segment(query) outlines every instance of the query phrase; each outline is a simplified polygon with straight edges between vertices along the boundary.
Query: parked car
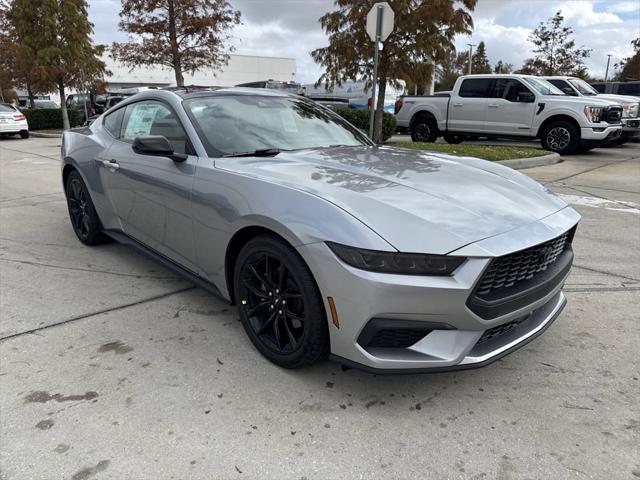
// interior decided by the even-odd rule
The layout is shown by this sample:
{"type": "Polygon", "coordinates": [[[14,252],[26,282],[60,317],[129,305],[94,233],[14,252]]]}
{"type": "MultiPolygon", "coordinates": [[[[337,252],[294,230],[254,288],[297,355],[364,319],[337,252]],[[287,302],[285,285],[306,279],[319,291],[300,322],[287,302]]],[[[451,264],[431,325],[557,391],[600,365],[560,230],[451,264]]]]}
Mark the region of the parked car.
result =
{"type": "Polygon", "coordinates": [[[549,327],[566,303],[562,288],[572,264],[572,241],[580,216],[562,200],[528,177],[494,162],[374,145],[365,135],[336,114],[303,97],[271,90],[230,89],[211,91],[151,91],[127,98],[87,128],[64,132],[61,152],[63,181],[72,228],[80,241],[91,246],[111,238],[130,245],[238,307],[240,319],[252,343],[268,360],[287,368],[302,367],[330,355],[345,364],[375,371],[402,372],[480,367],[526,344],[549,327]]]}
{"type": "Polygon", "coordinates": [[[622,134],[620,138],[614,140],[614,143],[621,144],[631,140],[640,140],[640,97],[628,96],[613,94],[601,94],[585,81],[577,77],[563,76],[554,76],[552,77],[542,77],[558,88],[566,95],[589,98],[594,96],[620,104],[623,108],[622,117],[622,134]]]}
{"type": "Polygon", "coordinates": [[[269,79],[269,80],[250,82],[240,84],[236,85],[237,87],[258,88],[262,88],[276,90],[294,94],[303,94],[303,88],[301,84],[296,82],[290,81],[280,81],[269,79]]]}
{"type": "Polygon", "coordinates": [[[126,95],[105,95],[100,99],[100,103],[97,103],[100,113],[95,114],[91,116],[84,122],[84,127],[92,124],[100,115],[119,103],[126,98],[132,95],[130,94],[126,95]]]}
{"type": "Polygon", "coordinates": [[[26,117],[22,112],[12,105],[7,103],[0,103],[0,135],[14,135],[19,134],[22,139],[29,138],[29,129],[26,117]]]}
{"type": "Polygon", "coordinates": [[[90,117],[100,113],[99,109],[96,103],[96,94],[75,93],[67,96],[65,102],[68,110],[75,110],[80,113],[81,123],[79,124],[84,124],[86,120],[90,117]]]}
{"type": "Polygon", "coordinates": [[[57,109],[61,107],[55,102],[51,100],[34,100],[34,105],[35,109],[57,109]]]}
{"type": "Polygon", "coordinates": [[[410,131],[413,141],[433,142],[441,136],[450,143],[458,143],[466,139],[484,136],[540,139],[544,149],[564,154],[589,149],[620,136],[622,129],[621,123],[622,107],[612,102],[595,98],[582,99],[568,96],[546,81],[532,76],[510,74],[506,75],[470,75],[459,77],[449,97],[433,96],[420,97],[404,96],[398,104],[396,118],[399,127],[410,131]]]}
{"type": "Polygon", "coordinates": [[[600,93],[624,95],[640,97],[640,81],[629,81],[627,82],[595,82],[590,84],[600,93]]]}

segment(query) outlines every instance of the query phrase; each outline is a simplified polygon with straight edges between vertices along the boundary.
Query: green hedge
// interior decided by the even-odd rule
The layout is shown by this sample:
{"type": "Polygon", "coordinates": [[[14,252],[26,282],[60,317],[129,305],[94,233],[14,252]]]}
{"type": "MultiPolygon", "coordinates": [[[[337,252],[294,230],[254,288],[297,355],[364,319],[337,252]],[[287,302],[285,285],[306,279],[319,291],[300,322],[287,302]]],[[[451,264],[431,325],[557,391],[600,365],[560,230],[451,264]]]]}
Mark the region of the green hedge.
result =
{"type": "MultiPolygon", "coordinates": [[[[336,114],[337,113],[349,122],[366,133],[369,131],[369,111],[365,109],[335,109],[336,114]]],[[[383,112],[383,140],[386,141],[392,136],[393,136],[396,130],[396,120],[394,116],[387,112],[383,112]]]]}
{"type": "MultiPolygon", "coordinates": [[[[63,129],[62,114],[62,109],[23,109],[22,112],[27,118],[30,130],[55,129],[63,129]]],[[[71,128],[81,125],[81,116],[79,111],[73,110],[68,110],[69,119],[71,128]]]]}

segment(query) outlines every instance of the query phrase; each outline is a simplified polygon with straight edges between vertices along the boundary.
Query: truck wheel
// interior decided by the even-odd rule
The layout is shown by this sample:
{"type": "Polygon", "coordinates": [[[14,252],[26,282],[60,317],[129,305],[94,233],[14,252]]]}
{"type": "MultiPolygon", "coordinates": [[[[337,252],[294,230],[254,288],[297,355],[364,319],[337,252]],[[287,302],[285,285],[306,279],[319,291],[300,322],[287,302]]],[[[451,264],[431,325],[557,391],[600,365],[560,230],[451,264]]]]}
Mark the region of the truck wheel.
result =
{"type": "Polygon", "coordinates": [[[541,136],[541,144],[544,149],[558,153],[562,155],[574,153],[579,145],[580,139],[578,130],[571,122],[560,120],[548,124],[544,129],[541,136]]]}
{"type": "Polygon", "coordinates": [[[426,115],[420,115],[412,122],[411,131],[411,138],[413,142],[423,142],[432,143],[436,141],[438,129],[434,119],[426,115]]]}
{"type": "Polygon", "coordinates": [[[450,144],[460,144],[465,139],[463,136],[450,134],[445,134],[443,137],[446,142],[450,144]]]}

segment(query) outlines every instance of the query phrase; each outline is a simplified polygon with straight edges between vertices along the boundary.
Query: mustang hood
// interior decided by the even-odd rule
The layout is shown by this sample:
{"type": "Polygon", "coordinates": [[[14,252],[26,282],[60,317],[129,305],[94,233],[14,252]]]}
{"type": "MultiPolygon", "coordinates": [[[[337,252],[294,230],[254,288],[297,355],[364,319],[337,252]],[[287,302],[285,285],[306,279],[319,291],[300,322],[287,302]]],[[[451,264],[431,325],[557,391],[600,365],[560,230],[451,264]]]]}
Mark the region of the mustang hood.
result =
{"type": "Polygon", "coordinates": [[[281,153],[275,157],[261,158],[216,158],[216,167],[286,185],[317,195],[347,211],[378,234],[399,251],[410,252],[448,253],[470,243],[514,229],[546,217],[567,206],[564,202],[533,180],[507,167],[474,158],[435,154],[400,148],[399,147],[342,147],[281,153]]]}

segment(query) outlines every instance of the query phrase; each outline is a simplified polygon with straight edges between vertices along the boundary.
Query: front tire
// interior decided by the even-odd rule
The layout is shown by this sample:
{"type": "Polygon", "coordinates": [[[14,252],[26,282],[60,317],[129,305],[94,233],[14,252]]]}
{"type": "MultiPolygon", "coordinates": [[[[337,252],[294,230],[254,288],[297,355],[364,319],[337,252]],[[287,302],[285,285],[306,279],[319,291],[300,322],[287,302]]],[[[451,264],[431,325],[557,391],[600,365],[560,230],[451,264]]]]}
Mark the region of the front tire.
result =
{"type": "Polygon", "coordinates": [[[268,360],[284,368],[298,368],[310,365],[326,358],[329,351],[329,336],[327,320],[321,295],[310,271],[302,259],[292,247],[275,236],[261,235],[250,240],[241,250],[236,261],[234,272],[234,291],[241,321],[252,343],[268,360]]]}
{"type": "Polygon", "coordinates": [[[75,233],[79,240],[86,245],[91,246],[107,242],[109,239],[103,232],[103,228],[83,179],[77,171],[73,170],[69,175],[66,182],[65,189],[70,220],[75,233]]]}
{"type": "Polygon", "coordinates": [[[19,134],[22,139],[28,139],[29,137],[29,131],[25,130],[21,131],[20,130],[19,134]]]}
{"type": "Polygon", "coordinates": [[[564,155],[571,154],[577,151],[580,140],[580,136],[578,128],[568,121],[560,120],[551,123],[544,128],[541,137],[541,144],[544,149],[564,155]]]}
{"type": "Polygon", "coordinates": [[[427,115],[421,114],[412,122],[411,129],[411,138],[413,142],[420,142],[431,143],[436,142],[438,130],[436,121],[431,117],[427,115]]]}

